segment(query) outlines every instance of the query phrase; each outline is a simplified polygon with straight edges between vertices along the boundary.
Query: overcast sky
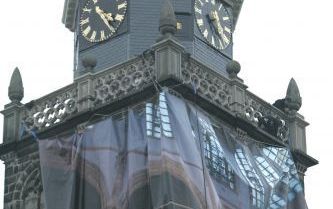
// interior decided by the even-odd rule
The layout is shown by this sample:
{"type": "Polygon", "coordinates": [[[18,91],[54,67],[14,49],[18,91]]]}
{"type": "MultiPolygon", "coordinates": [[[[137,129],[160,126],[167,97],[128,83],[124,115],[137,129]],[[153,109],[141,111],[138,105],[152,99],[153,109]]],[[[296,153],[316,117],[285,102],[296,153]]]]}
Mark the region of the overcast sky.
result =
{"type": "MultiPolygon", "coordinates": [[[[332,62],[333,36],[333,0],[245,0],[234,36],[234,58],[241,63],[242,69],[239,75],[249,87],[250,91],[271,103],[285,96],[288,83],[291,77],[294,77],[299,87],[303,101],[303,105],[300,111],[311,125],[307,128],[307,139],[308,153],[320,161],[320,165],[308,170],[305,183],[307,203],[310,209],[324,209],[330,204],[333,193],[329,194],[329,188],[333,186],[332,169],[332,150],[331,123],[333,115],[332,110],[333,85],[332,74],[333,66],[332,62]]],[[[61,23],[61,18],[64,0],[53,1],[37,0],[24,1],[20,0],[2,1],[0,16],[1,23],[0,32],[0,105],[1,109],[8,102],[7,91],[11,74],[14,68],[18,66],[22,74],[25,91],[24,103],[40,97],[72,82],[73,56],[73,35],[61,23]]],[[[0,182],[3,182],[4,165],[0,169],[1,177],[0,182]]],[[[3,198],[3,183],[0,183],[0,198],[3,198]]],[[[2,116],[0,122],[0,136],[2,136],[2,116]]],[[[0,208],[2,208],[2,201],[0,201],[0,208]]]]}

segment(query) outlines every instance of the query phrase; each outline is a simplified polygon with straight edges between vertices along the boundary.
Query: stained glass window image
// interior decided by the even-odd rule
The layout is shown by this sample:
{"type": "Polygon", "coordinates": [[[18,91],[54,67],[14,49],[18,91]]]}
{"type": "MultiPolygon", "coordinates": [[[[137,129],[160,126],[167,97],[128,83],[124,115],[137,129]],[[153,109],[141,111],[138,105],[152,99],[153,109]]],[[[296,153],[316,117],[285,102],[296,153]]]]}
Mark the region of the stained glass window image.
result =
{"type": "Polygon", "coordinates": [[[262,174],[265,178],[268,184],[272,187],[273,187],[275,183],[279,180],[279,176],[272,166],[268,163],[266,159],[262,157],[255,157],[257,165],[258,166],[262,174]]]}
{"type": "Polygon", "coordinates": [[[296,194],[303,191],[303,188],[299,179],[298,180],[298,176],[296,168],[287,150],[283,148],[279,148],[272,147],[268,148],[264,148],[263,150],[264,154],[280,166],[282,170],[288,171],[288,179],[286,183],[288,183],[289,187],[288,200],[291,201],[295,198],[296,194]]]}
{"type": "Polygon", "coordinates": [[[170,121],[168,110],[168,108],[164,92],[161,92],[159,96],[159,100],[158,105],[156,105],[152,103],[147,103],[146,106],[146,128],[147,136],[152,136],[156,138],[160,138],[162,134],[167,137],[173,137],[170,121]]]}
{"type": "Polygon", "coordinates": [[[252,206],[255,208],[259,209],[263,209],[264,207],[264,188],[262,183],[260,180],[258,175],[254,169],[251,163],[247,158],[245,155],[244,151],[241,149],[236,149],[235,157],[241,171],[244,176],[247,180],[251,188],[251,198],[252,206]]]}
{"type": "Polygon", "coordinates": [[[234,184],[234,175],[233,171],[226,161],[222,147],[211,124],[208,123],[208,122],[201,118],[199,118],[199,122],[201,127],[204,144],[204,153],[207,163],[207,165],[211,175],[215,177],[215,179],[220,180],[227,183],[230,188],[234,189],[235,185],[234,184]]]}

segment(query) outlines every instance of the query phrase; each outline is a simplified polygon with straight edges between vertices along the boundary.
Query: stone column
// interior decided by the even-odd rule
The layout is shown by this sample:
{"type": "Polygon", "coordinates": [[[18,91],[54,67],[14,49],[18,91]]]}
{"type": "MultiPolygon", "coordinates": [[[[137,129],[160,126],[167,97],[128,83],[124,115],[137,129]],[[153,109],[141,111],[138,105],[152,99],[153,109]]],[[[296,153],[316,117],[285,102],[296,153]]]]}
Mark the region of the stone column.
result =
{"type": "Polygon", "coordinates": [[[176,18],[173,7],[169,0],[165,0],[161,10],[160,23],[159,28],[161,35],[157,40],[156,44],[151,47],[155,52],[155,57],[156,77],[158,81],[164,80],[171,77],[179,79],[181,78],[181,63],[182,55],[185,51],[183,46],[178,42],[174,36],[176,30],[176,18]]]}
{"type": "Polygon", "coordinates": [[[230,104],[230,109],[231,107],[232,112],[240,114],[244,111],[245,101],[245,92],[247,88],[247,87],[243,82],[243,80],[236,75],[240,72],[241,68],[240,64],[236,61],[232,60],[234,61],[229,62],[226,69],[229,75],[229,77],[231,81],[231,89],[232,100],[230,104]]]}
{"type": "Polygon", "coordinates": [[[309,124],[304,120],[304,117],[297,112],[302,106],[302,99],[297,85],[294,79],[292,78],[289,83],[285,99],[282,100],[283,102],[282,106],[284,111],[288,116],[289,132],[289,145],[292,152],[298,173],[299,176],[304,186],[304,176],[306,171],[308,167],[312,166],[318,163],[317,161],[306,154],[307,150],[306,149],[306,128],[309,124]]]}
{"type": "Polygon", "coordinates": [[[92,72],[97,63],[96,59],[92,57],[85,57],[87,58],[83,58],[82,63],[85,68],[85,72],[87,72],[82,76],[76,78],[75,83],[77,84],[78,94],[78,112],[82,112],[83,111],[88,110],[93,107],[94,94],[93,77],[92,72]]]}

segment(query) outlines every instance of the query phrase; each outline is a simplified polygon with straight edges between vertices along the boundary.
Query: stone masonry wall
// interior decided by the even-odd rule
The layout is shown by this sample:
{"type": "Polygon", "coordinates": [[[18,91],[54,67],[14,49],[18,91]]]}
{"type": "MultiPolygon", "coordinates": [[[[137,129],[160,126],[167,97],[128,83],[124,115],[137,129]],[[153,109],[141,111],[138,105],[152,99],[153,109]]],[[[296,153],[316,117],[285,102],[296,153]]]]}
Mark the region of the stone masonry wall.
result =
{"type": "Polygon", "coordinates": [[[42,187],[40,171],[38,148],[36,143],[32,144],[18,150],[9,153],[1,157],[5,164],[5,177],[4,200],[4,209],[40,209],[44,208],[44,203],[42,196],[42,187]]]}

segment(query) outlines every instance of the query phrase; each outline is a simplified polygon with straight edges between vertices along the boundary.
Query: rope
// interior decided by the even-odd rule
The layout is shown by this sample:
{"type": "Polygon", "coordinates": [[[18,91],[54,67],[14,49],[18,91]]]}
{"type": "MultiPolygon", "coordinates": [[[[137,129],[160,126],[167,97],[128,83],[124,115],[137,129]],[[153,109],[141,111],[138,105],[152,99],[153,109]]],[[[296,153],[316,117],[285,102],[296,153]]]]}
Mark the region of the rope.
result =
{"type": "Polygon", "coordinates": [[[205,174],[206,172],[206,167],[204,161],[205,156],[204,156],[202,144],[201,135],[199,125],[198,109],[197,104],[197,93],[196,88],[194,83],[192,83],[192,85],[195,97],[194,102],[195,107],[196,121],[197,130],[199,141],[201,159],[203,171],[204,190],[205,191],[204,196],[205,194],[205,208],[208,209],[207,191],[205,174]]]}

